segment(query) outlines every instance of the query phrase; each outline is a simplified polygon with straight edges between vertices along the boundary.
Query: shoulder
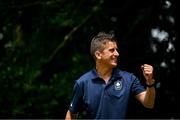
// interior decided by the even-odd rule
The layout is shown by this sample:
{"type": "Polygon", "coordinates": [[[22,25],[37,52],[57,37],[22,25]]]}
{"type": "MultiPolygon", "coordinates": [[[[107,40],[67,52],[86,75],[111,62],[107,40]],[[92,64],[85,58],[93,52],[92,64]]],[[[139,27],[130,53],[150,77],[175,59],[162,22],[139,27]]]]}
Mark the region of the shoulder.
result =
{"type": "Polygon", "coordinates": [[[80,84],[87,82],[92,79],[96,76],[92,68],[91,70],[90,70],[87,72],[81,75],[76,81],[79,85],[80,84]]]}
{"type": "Polygon", "coordinates": [[[115,75],[123,78],[124,79],[132,79],[130,80],[135,79],[137,78],[133,73],[123,70],[117,68],[113,71],[115,71],[115,75]]]}
{"type": "Polygon", "coordinates": [[[129,77],[130,76],[134,76],[134,74],[130,72],[126,71],[116,68],[115,70],[114,68],[115,75],[118,75],[122,77],[125,76],[129,77]]]}

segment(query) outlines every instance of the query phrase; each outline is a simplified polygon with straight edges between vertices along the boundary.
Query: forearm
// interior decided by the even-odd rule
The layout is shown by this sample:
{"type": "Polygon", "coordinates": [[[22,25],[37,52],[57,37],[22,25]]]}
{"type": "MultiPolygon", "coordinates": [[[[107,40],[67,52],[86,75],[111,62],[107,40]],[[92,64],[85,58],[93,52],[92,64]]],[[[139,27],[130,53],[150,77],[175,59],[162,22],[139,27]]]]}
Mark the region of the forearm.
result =
{"type": "Polygon", "coordinates": [[[142,98],[141,100],[143,101],[141,101],[145,107],[149,108],[153,108],[154,107],[155,97],[155,90],[154,86],[155,84],[155,80],[153,78],[153,67],[151,65],[145,64],[142,66],[143,72],[143,74],[146,80],[146,84],[147,86],[146,91],[142,93],[141,98],[142,98]]]}
{"type": "Polygon", "coordinates": [[[145,107],[149,108],[153,108],[154,107],[155,99],[155,87],[154,86],[152,87],[147,87],[146,89],[146,93],[144,98],[144,102],[143,103],[145,107]]]}
{"type": "Polygon", "coordinates": [[[65,120],[70,120],[77,119],[78,114],[73,114],[68,110],[66,114],[65,120]]]}

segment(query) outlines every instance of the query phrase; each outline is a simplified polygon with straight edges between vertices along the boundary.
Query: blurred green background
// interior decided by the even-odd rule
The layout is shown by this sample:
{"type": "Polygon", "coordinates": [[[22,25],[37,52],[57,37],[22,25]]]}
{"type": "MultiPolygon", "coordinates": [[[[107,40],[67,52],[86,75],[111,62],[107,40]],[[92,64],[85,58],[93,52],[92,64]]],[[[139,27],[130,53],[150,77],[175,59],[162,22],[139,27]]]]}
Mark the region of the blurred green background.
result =
{"type": "Polygon", "coordinates": [[[120,57],[118,67],[124,70],[135,73],[143,81],[140,65],[144,63],[148,63],[153,65],[155,69],[155,78],[157,83],[156,87],[157,91],[156,104],[155,108],[151,110],[146,110],[136,103],[131,100],[131,107],[129,113],[129,118],[179,118],[180,105],[178,92],[177,53],[177,41],[178,37],[177,20],[177,0],[86,0],[81,0],[77,1],[71,0],[11,0],[1,0],[0,3],[0,118],[58,118],[63,119],[68,108],[74,82],[81,75],[94,66],[93,60],[89,53],[89,47],[91,38],[100,31],[113,32],[116,36],[118,40],[120,57]]]}

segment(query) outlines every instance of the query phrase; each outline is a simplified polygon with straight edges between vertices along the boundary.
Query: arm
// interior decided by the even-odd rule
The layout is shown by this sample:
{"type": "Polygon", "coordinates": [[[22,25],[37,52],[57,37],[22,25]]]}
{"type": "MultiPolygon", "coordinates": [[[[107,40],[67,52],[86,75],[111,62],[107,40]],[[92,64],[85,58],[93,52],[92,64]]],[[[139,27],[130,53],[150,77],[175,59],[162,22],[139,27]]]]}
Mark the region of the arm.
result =
{"type": "Polygon", "coordinates": [[[138,94],[137,96],[136,94],[136,98],[147,108],[153,108],[154,107],[155,95],[155,88],[153,87],[150,88],[148,87],[147,86],[146,91],[143,92],[138,94]]]}
{"type": "Polygon", "coordinates": [[[78,117],[78,111],[81,106],[81,102],[79,102],[83,100],[82,99],[83,94],[82,89],[78,83],[77,82],[76,80],[73,90],[73,93],[71,102],[68,110],[65,117],[65,120],[70,120],[79,118],[78,117]]]}
{"type": "Polygon", "coordinates": [[[73,114],[68,110],[66,114],[65,120],[68,120],[77,119],[78,115],[79,114],[73,114]]]}
{"type": "Polygon", "coordinates": [[[150,86],[153,85],[155,82],[153,78],[153,67],[150,65],[146,64],[145,63],[143,67],[142,65],[143,74],[146,80],[146,82],[147,86],[146,91],[143,92],[138,94],[137,96],[136,94],[136,97],[144,106],[148,108],[152,108],[154,107],[155,95],[155,90],[154,86],[150,86]]]}

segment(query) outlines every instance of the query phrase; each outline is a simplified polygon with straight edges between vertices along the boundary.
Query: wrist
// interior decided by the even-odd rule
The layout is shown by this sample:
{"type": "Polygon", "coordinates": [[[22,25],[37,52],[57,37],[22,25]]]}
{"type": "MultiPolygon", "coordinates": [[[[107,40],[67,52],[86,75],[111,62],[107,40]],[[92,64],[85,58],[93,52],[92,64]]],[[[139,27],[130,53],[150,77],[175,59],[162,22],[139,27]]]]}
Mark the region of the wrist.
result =
{"type": "Polygon", "coordinates": [[[155,85],[155,81],[156,80],[153,79],[149,80],[147,83],[146,81],[146,86],[149,87],[153,87],[155,85]]]}

